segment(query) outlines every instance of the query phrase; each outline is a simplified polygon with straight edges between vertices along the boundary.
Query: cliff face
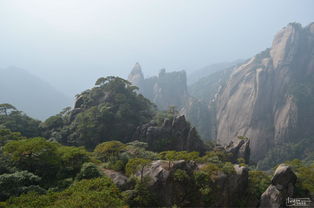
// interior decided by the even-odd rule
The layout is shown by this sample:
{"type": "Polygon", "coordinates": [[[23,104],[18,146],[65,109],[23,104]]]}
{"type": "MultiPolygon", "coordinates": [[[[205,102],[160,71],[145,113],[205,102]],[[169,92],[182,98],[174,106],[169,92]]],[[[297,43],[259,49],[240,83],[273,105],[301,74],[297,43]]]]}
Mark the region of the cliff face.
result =
{"type": "Polygon", "coordinates": [[[185,71],[170,72],[166,72],[163,68],[158,75],[153,77],[148,78],[144,78],[140,65],[137,63],[134,67],[129,76],[128,79],[131,83],[139,88],[139,92],[151,101],[157,105],[160,110],[167,110],[171,106],[175,106],[180,113],[180,115],[185,115],[188,121],[194,126],[195,126],[198,132],[203,139],[207,139],[214,138],[211,133],[211,129],[207,127],[211,125],[213,116],[208,115],[210,114],[207,104],[189,95],[187,87],[187,79],[185,71]]]}
{"type": "Polygon", "coordinates": [[[144,77],[140,66],[137,62],[128,77],[128,81],[129,81],[134,85],[139,87],[140,94],[141,93],[157,105],[159,109],[164,110],[168,109],[169,106],[175,106],[179,108],[183,106],[188,96],[187,89],[187,80],[185,71],[171,72],[166,72],[164,68],[160,71],[159,75],[150,78],[144,79],[144,77]]]}
{"type": "Polygon", "coordinates": [[[208,149],[199,137],[197,133],[195,128],[190,126],[190,124],[186,121],[185,116],[180,116],[171,120],[165,119],[161,127],[152,121],[148,123],[138,127],[134,135],[133,136],[132,140],[139,140],[148,143],[148,149],[154,151],[164,151],[168,150],[185,151],[197,151],[203,153],[208,149]]]}
{"type": "Polygon", "coordinates": [[[312,129],[307,127],[314,125],[314,119],[307,114],[313,114],[313,108],[308,106],[313,106],[312,98],[314,94],[313,88],[314,78],[314,23],[304,28],[300,24],[292,23],[278,32],[273,41],[272,47],[255,56],[246,63],[237,68],[231,73],[230,77],[225,86],[220,92],[216,100],[217,112],[216,116],[217,122],[217,141],[224,144],[241,135],[251,138],[251,147],[253,160],[262,158],[268,149],[274,145],[280,144],[284,142],[291,141],[297,137],[307,136],[314,133],[312,129]]]}

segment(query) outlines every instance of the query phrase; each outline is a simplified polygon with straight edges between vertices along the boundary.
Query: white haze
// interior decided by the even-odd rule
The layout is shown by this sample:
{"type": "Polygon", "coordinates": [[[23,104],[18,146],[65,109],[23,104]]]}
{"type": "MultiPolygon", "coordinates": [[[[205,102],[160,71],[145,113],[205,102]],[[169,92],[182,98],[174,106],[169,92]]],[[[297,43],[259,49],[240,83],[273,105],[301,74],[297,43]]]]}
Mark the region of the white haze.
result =
{"type": "Polygon", "coordinates": [[[0,0],[0,68],[5,68],[12,65],[25,69],[48,81],[58,89],[71,96],[91,86],[99,76],[116,75],[126,78],[133,65],[138,62],[142,65],[145,75],[149,76],[157,73],[161,67],[170,71],[183,69],[188,71],[192,71],[209,64],[226,61],[230,61],[249,57],[270,46],[274,34],[289,22],[299,22],[305,25],[314,20],[314,1],[310,0],[206,0],[99,0],[0,0]]]}

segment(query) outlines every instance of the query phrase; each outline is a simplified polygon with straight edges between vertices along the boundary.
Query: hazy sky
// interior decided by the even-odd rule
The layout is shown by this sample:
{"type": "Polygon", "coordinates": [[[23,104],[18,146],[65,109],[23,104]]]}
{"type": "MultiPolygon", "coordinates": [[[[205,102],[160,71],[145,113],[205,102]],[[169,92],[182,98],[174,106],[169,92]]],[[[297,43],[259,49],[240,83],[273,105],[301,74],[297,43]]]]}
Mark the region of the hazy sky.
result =
{"type": "Polygon", "coordinates": [[[142,66],[145,75],[157,74],[160,69],[164,67],[169,71],[185,69],[191,71],[212,63],[235,60],[241,58],[247,58],[270,46],[276,32],[290,22],[299,22],[306,25],[314,21],[314,0],[188,0],[20,0],[0,0],[0,69],[12,65],[25,69],[43,78],[66,93],[71,95],[90,87],[99,76],[118,75],[126,78],[135,62],[139,62],[142,66]]]}

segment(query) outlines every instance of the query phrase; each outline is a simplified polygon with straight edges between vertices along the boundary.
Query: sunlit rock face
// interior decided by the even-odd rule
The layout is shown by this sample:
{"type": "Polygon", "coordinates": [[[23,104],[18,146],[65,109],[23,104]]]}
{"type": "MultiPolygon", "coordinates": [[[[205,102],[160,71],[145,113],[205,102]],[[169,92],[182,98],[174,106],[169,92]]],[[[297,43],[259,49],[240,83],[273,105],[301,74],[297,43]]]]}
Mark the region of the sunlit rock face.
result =
{"type": "Polygon", "coordinates": [[[313,128],[308,127],[314,125],[314,119],[304,115],[312,113],[312,108],[305,106],[314,105],[314,102],[308,98],[314,95],[312,85],[314,82],[313,74],[314,70],[314,23],[304,28],[299,24],[295,23],[291,23],[278,32],[273,41],[272,47],[258,54],[247,62],[233,70],[231,75],[224,88],[220,91],[216,101],[217,111],[216,117],[217,123],[217,139],[219,143],[226,144],[238,136],[245,136],[251,138],[251,142],[252,158],[256,160],[263,158],[266,151],[273,146],[296,138],[313,134],[313,128]],[[299,94],[305,92],[309,94],[303,95],[299,94]]]}

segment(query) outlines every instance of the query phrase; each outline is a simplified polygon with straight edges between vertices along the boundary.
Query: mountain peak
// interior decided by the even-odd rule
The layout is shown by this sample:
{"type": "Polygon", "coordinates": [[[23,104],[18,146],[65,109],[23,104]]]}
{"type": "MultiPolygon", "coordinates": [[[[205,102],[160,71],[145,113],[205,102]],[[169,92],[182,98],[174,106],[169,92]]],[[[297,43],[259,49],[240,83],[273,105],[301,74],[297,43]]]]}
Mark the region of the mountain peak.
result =
{"type": "Polygon", "coordinates": [[[290,23],[285,27],[283,28],[276,34],[272,44],[272,48],[270,52],[270,54],[273,60],[273,63],[274,69],[283,64],[286,64],[291,62],[291,58],[295,56],[298,50],[300,43],[301,45],[302,36],[305,30],[300,23],[290,23]]]}
{"type": "Polygon", "coordinates": [[[141,67],[139,63],[137,61],[133,68],[128,77],[128,81],[129,81],[134,85],[139,86],[140,84],[144,79],[144,75],[143,75],[141,67]]]}

